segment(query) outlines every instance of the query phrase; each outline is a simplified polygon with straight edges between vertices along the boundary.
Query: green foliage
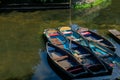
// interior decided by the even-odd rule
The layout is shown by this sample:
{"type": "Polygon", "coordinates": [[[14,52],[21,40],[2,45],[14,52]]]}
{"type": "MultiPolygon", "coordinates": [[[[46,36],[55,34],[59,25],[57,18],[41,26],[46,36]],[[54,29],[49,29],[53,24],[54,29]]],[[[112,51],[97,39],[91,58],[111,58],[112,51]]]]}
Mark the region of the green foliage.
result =
{"type": "Polygon", "coordinates": [[[105,2],[107,3],[108,2],[109,4],[110,0],[95,0],[95,2],[89,3],[77,4],[74,5],[74,8],[77,9],[83,9],[92,8],[92,7],[100,5],[105,2]]]}

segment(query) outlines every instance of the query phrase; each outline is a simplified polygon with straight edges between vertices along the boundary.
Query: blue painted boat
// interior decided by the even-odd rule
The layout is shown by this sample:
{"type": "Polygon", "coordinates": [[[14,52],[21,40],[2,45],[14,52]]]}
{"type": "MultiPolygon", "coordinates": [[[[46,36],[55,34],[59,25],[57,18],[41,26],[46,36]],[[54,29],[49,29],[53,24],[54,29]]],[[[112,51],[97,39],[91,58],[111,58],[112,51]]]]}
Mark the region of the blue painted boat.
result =
{"type": "Polygon", "coordinates": [[[74,41],[75,41],[80,44],[84,46],[88,47],[88,43],[87,43],[86,39],[85,39],[80,35],[76,32],[72,30],[69,26],[61,26],[63,27],[59,27],[58,29],[62,35],[63,35],[68,39],[74,41]]]}
{"type": "Polygon", "coordinates": [[[50,43],[47,43],[46,46],[48,56],[53,63],[56,67],[57,69],[63,72],[68,75],[68,76],[73,78],[79,76],[86,75],[88,72],[87,71],[82,64],[79,63],[70,53],[59,47],[50,43]]]}
{"type": "Polygon", "coordinates": [[[61,48],[68,49],[69,47],[69,41],[62,35],[61,35],[57,29],[45,29],[44,32],[44,34],[48,40],[48,41],[57,46],[61,48]]]}
{"type": "Polygon", "coordinates": [[[114,65],[114,62],[119,63],[120,63],[120,57],[114,53],[114,52],[107,48],[98,44],[95,43],[97,42],[90,41],[89,44],[89,46],[91,49],[96,55],[97,56],[105,63],[107,64],[110,69],[112,69],[114,65]]]}
{"type": "Polygon", "coordinates": [[[114,51],[115,51],[115,47],[112,42],[111,42],[105,38],[96,33],[92,31],[87,28],[80,27],[80,26],[76,24],[72,24],[71,26],[72,30],[76,31],[78,33],[82,36],[89,41],[93,41],[96,42],[96,43],[106,47],[114,51]]]}
{"type": "Polygon", "coordinates": [[[93,75],[104,74],[108,72],[108,70],[105,66],[101,61],[102,60],[97,59],[99,58],[97,57],[89,50],[85,47],[73,41],[72,40],[70,44],[71,44],[70,48],[71,46],[70,50],[73,55],[74,56],[78,59],[76,60],[80,60],[78,61],[85,67],[86,67],[89,72],[93,75]]]}

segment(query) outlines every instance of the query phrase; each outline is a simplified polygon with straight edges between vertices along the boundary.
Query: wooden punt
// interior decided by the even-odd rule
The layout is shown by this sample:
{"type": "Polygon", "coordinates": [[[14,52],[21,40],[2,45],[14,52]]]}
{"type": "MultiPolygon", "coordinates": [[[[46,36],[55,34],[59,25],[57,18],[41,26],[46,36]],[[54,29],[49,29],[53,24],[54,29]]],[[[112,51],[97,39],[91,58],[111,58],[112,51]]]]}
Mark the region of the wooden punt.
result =
{"type": "Polygon", "coordinates": [[[116,48],[115,47],[112,42],[111,42],[102,36],[92,31],[87,28],[82,27],[78,26],[80,25],[74,24],[72,25],[71,26],[72,30],[76,31],[78,33],[82,36],[89,41],[93,41],[98,43],[99,44],[108,48],[114,51],[115,51],[116,48]]]}
{"type": "Polygon", "coordinates": [[[50,43],[47,43],[46,46],[48,56],[53,63],[56,67],[57,68],[61,71],[63,72],[72,78],[80,76],[85,75],[88,73],[86,69],[85,69],[83,65],[82,65],[69,53],[61,48],[58,47],[50,43]]]}
{"type": "Polygon", "coordinates": [[[102,60],[100,60],[89,50],[85,47],[73,41],[71,41],[71,46],[70,50],[71,48],[71,53],[78,59],[76,60],[80,60],[78,61],[85,66],[92,75],[104,74],[108,72],[107,68],[105,66],[101,61],[102,60]]]}
{"type": "Polygon", "coordinates": [[[95,42],[90,41],[89,44],[91,50],[93,51],[95,55],[99,57],[99,59],[101,59],[106,65],[106,67],[107,65],[110,71],[111,69],[111,72],[114,66],[114,62],[119,63],[120,63],[120,58],[116,53],[109,49],[105,47],[95,43],[95,42]]]}
{"type": "Polygon", "coordinates": [[[68,42],[65,37],[60,34],[56,29],[45,29],[44,31],[44,35],[45,35],[48,41],[55,45],[56,45],[61,48],[68,48],[69,45],[68,42]]]}
{"type": "Polygon", "coordinates": [[[64,38],[65,36],[68,40],[75,41],[84,46],[88,47],[88,43],[87,43],[86,39],[85,39],[80,35],[76,32],[71,29],[71,27],[67,26],[61,26],[63,27],[59,27],[58,29],[63,36],[64,34],[64,38]]]}

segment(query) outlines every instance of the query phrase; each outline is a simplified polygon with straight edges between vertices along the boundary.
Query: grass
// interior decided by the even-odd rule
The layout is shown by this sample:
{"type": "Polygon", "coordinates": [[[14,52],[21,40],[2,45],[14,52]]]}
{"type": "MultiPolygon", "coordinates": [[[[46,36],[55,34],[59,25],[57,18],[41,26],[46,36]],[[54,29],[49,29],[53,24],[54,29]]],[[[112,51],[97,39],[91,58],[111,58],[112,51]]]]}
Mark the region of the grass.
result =
{"type": "MultiPolygon", "coordinates": [[[[39,51],[40,49],[44,50],[45,48],[45,41],[43,38],[43,33],[44,29],[49,28],[56,28],[63,25],[68,25],[70,17],[69,16],[69,10],[47,10],[45,11],[25,12],[16,12],[4,13],[0,13],[0,47],[1,45],[0,52],[0,79],[3,80],[30,80],[31,77],[34,71],[34,66],[36,66],[39,62],[40,61],[39,56],[39,51]]],[[[111,10],[109,15],[109,12],[106,12],[106,9],[102,11],[100,11],[101,14],[98,13],[100,12],[93,13],[95,14],[85,15],[80,15],[80,13],[75,13],[73,10],[72,15],[72,23],[75,23],[85,27],[87,27],[91,29],[96,29],[101,35],[105,35],[108,33],[107,30],[113,28],[118,29],[120,32],[119,15],[119,11],[116,11],[114,6],[113,6],[109,8],[116,12],[114,13],[113,14],[111,10]],[[117,20],[117,22],[115,23],[113,22],[117,20]],[[109,19],[112,18],[114,19],[109,19]]]]}

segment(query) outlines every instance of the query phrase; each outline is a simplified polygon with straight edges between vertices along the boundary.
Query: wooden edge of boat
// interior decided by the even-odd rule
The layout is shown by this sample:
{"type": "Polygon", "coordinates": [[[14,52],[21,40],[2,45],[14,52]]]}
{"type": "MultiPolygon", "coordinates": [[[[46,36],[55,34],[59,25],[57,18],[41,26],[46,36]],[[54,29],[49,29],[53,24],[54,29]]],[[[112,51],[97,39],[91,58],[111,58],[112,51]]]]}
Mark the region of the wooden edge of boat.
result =
{"type": "MultiPolygon", "coordinates": [[[[97,43],[102,46],[106,47],[112,50],[113,52],[114,50],[115,52],[116,48],[111,41],[110,41],[103,36],[99,35],[99,34],[94,32],[90,30],[88,30],[89,32],[94,34],[102,38],[99,40],[92,40],[92,41],[97,43]],[[110,43],[112,45],[110,46],[109,46],[103,43],[100,42],[102,41],[106,41],[110,43]]],[[[91,41],[90,39],[89,41],[91,41]]]]}
{"type": "Polygon", "coordinates": [[[62,26],[57,29],[60,31],[71,30],[71,27],[67,26],[62,26]]]}

